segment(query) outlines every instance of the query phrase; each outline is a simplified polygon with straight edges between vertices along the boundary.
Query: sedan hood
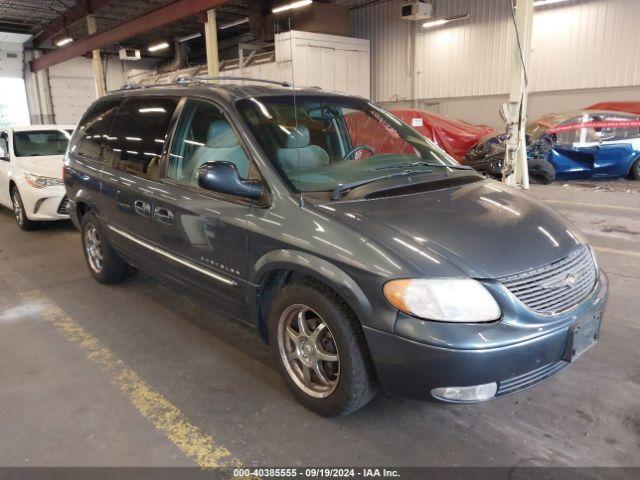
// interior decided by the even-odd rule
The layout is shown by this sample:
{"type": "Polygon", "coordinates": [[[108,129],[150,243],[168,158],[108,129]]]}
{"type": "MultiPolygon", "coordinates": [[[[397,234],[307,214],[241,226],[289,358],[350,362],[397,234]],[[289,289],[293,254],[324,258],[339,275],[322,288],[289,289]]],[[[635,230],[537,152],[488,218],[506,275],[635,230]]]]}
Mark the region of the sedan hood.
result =
{"type": "Polygon", "coordinates": [[[485,180],[460,187],[366,201],[338,202],[330,204],[336,214],[363,233],[375,232],[375,239],[403,257],[409,259],[420,271],[430,264],[421,257],[442,259],[475,278],[494,278],[542,266],[566,256],[585,240],[562,216],[535,199],[495,181],[485,180]]]}
{"type": "Polygon", "coordinates": [[[48,156],[22,157],[18,158],[18,163],[24,172],[36,175],[59,179],[62,179],[62,172],[64,156],[62,155],[52,155],[48,156]]]}

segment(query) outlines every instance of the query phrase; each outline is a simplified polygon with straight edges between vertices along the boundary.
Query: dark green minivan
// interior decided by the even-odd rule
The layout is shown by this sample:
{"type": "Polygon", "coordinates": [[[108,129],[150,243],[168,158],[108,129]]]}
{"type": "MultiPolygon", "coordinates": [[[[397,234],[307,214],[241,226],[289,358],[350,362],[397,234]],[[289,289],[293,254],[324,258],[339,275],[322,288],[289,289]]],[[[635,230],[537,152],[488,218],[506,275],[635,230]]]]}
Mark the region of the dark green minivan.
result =
{"type": "Polygon", "coordinates": [[[216,308],[253,326],[271,347],[287,386],[305,406],[323,415],[347,414],[366,404],[379,388],[406,396],[455,402],[477,402],[513,393],[538,383],[570,364],[597,341],[607,296],[607,277],[598,269],[592,249],[574,227],[545,205],[516,190],[484,177],[453,159],[406,124],[364,98],[279,86],[224,86],[193,80],[174,85],[130,88],[103,96],[89,108],[73,134],[65,161],[64,178],[73,221],[80,230],[89,270],[100,283],[116,283],[125,279],[132,266],[174,283],[216,308]]]}

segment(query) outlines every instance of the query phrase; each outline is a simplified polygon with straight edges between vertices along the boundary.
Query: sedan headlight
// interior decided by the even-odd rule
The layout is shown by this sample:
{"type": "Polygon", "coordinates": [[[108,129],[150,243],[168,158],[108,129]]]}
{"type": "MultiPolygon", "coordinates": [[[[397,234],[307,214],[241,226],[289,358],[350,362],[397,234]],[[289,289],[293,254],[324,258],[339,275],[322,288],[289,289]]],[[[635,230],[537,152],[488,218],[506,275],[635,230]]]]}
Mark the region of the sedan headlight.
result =
{"type": "Polygon", "coordinates": [[[24,176],[25,179],[28,184],[35,188],[43,188],[53,186],[60,186],[64,185],[63,180],[54,178],[25,173],[24,176]]]}
{"type": "Polygon", "coordinates": [[[402,279],[390,281],[386,283],[383,290],[386,298],[394,307],[403,312],[423,319],[447,322],[485,322],[497,320],[501,315],[500,308],[493,297],[482,284],[472,279],[402,279]]]}

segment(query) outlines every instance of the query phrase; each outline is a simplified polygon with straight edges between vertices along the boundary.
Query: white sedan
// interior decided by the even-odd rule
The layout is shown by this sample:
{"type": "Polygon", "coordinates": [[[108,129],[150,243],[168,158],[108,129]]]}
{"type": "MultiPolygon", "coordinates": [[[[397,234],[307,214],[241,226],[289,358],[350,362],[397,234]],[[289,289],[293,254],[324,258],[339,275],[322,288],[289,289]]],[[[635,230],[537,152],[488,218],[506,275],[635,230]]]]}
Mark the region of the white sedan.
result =
{"type": "Polygon", "coordinates": [[[35,125],[26,127],[16,127],[0,131],[0,204],[13,209],[19,226],[25,231],[37,227],[37,222],[68,219],[68,203],[62,177],[64,156],[74,125],[35,125]]]}

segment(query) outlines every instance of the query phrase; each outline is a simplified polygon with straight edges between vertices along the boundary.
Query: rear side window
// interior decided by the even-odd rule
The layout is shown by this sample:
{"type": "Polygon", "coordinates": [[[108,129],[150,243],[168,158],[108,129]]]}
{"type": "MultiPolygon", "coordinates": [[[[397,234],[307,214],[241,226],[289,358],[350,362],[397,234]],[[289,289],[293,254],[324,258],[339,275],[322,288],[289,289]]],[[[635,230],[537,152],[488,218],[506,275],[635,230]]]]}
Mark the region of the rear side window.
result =
{"type": "Polygon", "coordinates": [[[177,99],[149,97],[125,100],[117,110],[109,138],[109,143],[103,154],[108,165],[115,169],[151,179],[157,179],[159,172],[159,159],[168,130],[170,122],[177,105],[177,99]]]}
{"type": "Polygon", "coordinates": [[[100,161],[102,148],[108,144],[111,124],[119,102],[114,100],[97,103],[83,117],[71,141],[71,145],[70,152],[87,157],[93,160],[100,161]]]}

